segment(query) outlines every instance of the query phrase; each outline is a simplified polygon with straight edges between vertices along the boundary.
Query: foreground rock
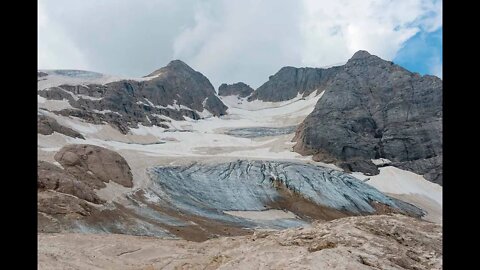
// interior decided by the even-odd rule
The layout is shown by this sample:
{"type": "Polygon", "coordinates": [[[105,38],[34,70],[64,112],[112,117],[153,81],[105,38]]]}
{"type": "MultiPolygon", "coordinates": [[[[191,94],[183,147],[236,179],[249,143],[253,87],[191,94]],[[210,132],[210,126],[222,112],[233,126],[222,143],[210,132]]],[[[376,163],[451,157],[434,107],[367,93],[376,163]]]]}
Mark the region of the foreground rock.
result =
{"type": "Polygon", "coordinates": [[[106,187],[105,183],[112,181],[124,187],[133,187],[132,174],[129,167],[124,158],[115,152],[101,147],[90,145],[66,145],[55,155],[58,165],[43,161],[38,161],[37,173],[38,177],[37,181],[38,195],[37,205],[38,211],[38,232],[82,231],[83,227],[79,225],[83,220],[91,219],[94,224],[97,216],[106,215],[104,206],[106,202],[97,195],[96,190],[106,187]]]}
{"type": "Polygon", "coordinates": [[[218,94],[221,96],[225,96],[236,95],[239,97],[243,98],[249,96],[254,90],[248,85],[242,82],[237,82],[239,83],[229,84],[221,84],[218,90],[218,94]]]}
{"type": "Polygon", "coordinates": [[[219,238],[201,243],[197,243],[181,240],[161,240],[157,238],[139,237],[123,235],[55,234],[40,234],[38,238],[38,265],[40,269],[228,269],[442,269],[442,226],[402,216],[382,216],[352,217],[344,218],[324,223],[317,223],[309,228],[290,229],[277,232],[258,232],[249,236],[219,238]]]}
{"type": "Polygon", "coordinates": [[[72,195],[80,199],[94,203],[101,203],[103,202],[95,193],[92,187],[86,184],[79,179],[78,179],[73,175],[69,173],[62,168],[51,163],[43,161],[38,161],[38,165],[37,169],[38,177],[37,185],[40,192],[43,191],[52,190],[59,193],[68,194],[72,195]]]}
{"type": "Polygon", "coordinates": [[[38,95],[49,100],[66,100],[73,108],[55,111],[56,114],[81,118],[91,123],[98,124],[108,123],[125,134],[132,128],[137,128],[139,124],[146,126],[156,126],[168,128],[168,118],[176,120],[184,120],[185,116],[196,120],[207,115],[219,116],[226,114],[226,107],[217,96],[213,87],[207,78],[181,61],[175,60],[164,67],[150,74],[146,78],[137,80],[123,80],[115,81],[104,84],[64,84],[39,90],[38,95]]]}
{"type": "Polygon", "coordinates": [[[75,144],[63,147],[55,156],[55,160],[59,162],[65,169],[68,172],[84,183],[95,188],[100,188],[105,187],[105,183],[112,181],[125,187],[133,187],[132,171],[124,158],[114,151],[101,147],[93,145],[81,144],[75,144]]]}
{"type": "Polygon", "coordinates": [[[338,71],[325,88],[325,92],[316,105],[314,110],[299,127],[295,139],[296,143],[294,150],[302,154],[313,155],[314,161],[335,162],[348,171],[360,171],[370,175],[378,174],[378,170],[371,159],[388,159],[395,166],[415,172],[436,183],[442,184],[442,82],[438,77],[412,73],[391,62],[383,60],[364,51],[359,51],[338,71]]]}

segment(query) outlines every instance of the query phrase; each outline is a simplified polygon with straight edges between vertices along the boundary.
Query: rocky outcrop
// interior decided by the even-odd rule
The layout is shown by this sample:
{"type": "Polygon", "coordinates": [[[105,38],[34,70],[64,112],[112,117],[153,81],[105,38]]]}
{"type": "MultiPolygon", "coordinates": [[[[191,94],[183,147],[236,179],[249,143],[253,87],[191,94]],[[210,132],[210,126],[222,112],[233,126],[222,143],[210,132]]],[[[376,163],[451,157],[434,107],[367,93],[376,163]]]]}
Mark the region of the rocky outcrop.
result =
{"type": "Polygon", "coordinates": [[[86,201],[77,197],[64,193],[58,192],[51,190],[45,190],[38,192],[37,199],[37,232],[61,232],[70,228],[71,228],[70,224],[74,224],[80,220],[99,212],[96,207],[90,204],[86,201]]]}
{"type": "Polygon", "coordinates": [[[424,175],[427,179],[442,184],[442,81],[438,77],[427,75],[423,76],[409,71],[391,62],[383,60],[365,51],[359,51],[337,72],[326,87],[323,95],[316,105],[313,111],[300,126],[294,139],[297,143],[293,150],[303,154],[313,154],[314,160],[331,161],[338,162],[345,170],[359,170],[368,174],[374,174],[378,172],[370,159],[384,158],[391,160],[393,165],[424,175]]]}
{"type": "Polygon", "coordinates": [[[105,187],[105,183],[112,181],[125,187],[133,187],[133,182],[131,169],[123,157],[114,151],[102,147],[86,144],[76,144],[65,146],[58,152],[54,155],[55,160],[61,164],[65,169],[69,173],[84,183],[96,189],[105,187]]]}
{"type": "Polygon", "coordinates": [[[250,95],[254,90],[248,85],[242,82],[237,82],[239,83],[229,84],[225,84],[225,83],[219,86],[218,93],[221,96],[227,96],[236,95],[239,97],[244,98],[250,95]]]}
{"type": "Polygon", "coordinates": [[[226,107],[216,95],[214,88],[206,77],[179,60],[171,61],[167,66],[152,73],[144,80],[124,80],[111,82],[106,84],[72,85],[66,84],[38,91],[39,95],[47,99],[61,100],[66,99],[73,108],[56,111],[56,114],[79,117],[91,123],[109,123],[123,133],[127,133],[129,129],[138,127],[138,125],[168,127],[166,117],[176,120],[182,120],[186,117],[197,119],[201,118],[200,114],[208,113],[214,116],[220,116],[226,114],[226,107]]]}
{"type": "Polygon", "coordinates": [[[45,135],[49,135],[54,133],[55,132],[60,133],[73,138],[78,138],[85,139],[80,133],[70,128],[61,125],[54,119],[45,115],[38,115],[37,118],[37,132],[40,134],[45,135]]]}
{"type": "Polygon", "coordinates": [[[175,60],[170,62],[167,66],[155,71],[147,76],[155,76],[153,79],[146,81],[139,94],[143,95],[156,105],[167,106],[170,104],[174,104],[173,100],[177,100],[176,104],[185,106],[196,111],[201,112],[205,109],[209,111],[215,116],[220,116],[226,114],[226,107],[215,94],[215,91],[209,80],[199,72],[194,70],[183,62],[179,60],[175,60]]]}
{"type": "Polygon", "coordinates": [[[317,94],[321,93],[329,83],[330,81],[342,67],[333,67],[325,69],[321,68],[305,68],[283,67],[274,75],[269,77],[269,80],[254,91],[248,99],[249,101],[256,100],[275,102],[288,100],[297,97],[298,93],[304,97],[309,95],[318,89],[317,94]]]}
{"type": "Polygon", "coordinates": [[[92,187],[86,184],[71,174],[67,172],[62,168],[51,163],[44,161],[38,161],[37,174],[37,186],[39,191],[43,191],[50,190],[65,194],[69,194],[83,200],[98,204],[99,203],[105,202],[99,198],[94,191],[92,187]]]}
{"type": "MultiPolygon", "coordinates": [[[[37,170],[37,177],[38,198],[37,202],[38,214],[38,232],[80,231],[86,229],[98,232],[103,231],[101,222],[102,218],[109,220],[110,225],[116,222],[102,207],[113,207],[110,203],[98,196],[96,190],[106,187],[105,183],[113,181],[125,187],[133,187],[132,174],[129,167],[124,158],[115,152],[101,147],[90,145],[66,145],[55,155],[58,165],[39,160],[37,170]],[[82,225],[85,221],[88,225],[82,225]]],[[[116,217],[122,214],[119,210],[116,217]]]]}

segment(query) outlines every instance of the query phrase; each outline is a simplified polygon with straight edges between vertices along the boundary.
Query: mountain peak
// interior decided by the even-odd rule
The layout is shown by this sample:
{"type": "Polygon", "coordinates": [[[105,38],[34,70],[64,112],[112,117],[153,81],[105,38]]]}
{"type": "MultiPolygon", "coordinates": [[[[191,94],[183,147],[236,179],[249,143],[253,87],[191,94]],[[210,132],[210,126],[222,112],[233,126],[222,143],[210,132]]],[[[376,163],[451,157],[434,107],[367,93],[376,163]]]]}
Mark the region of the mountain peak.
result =
{"type": "Polygon", "coordinates": [[[194,70],[184,62],[180,60],[176,59],[169,62],[166,66],[156,70],[144,77],[150,77],[158,75],[162,73],[166,70],[185,70],[190,72],[194,72],[194,70]]]}
{"type": "Polygon", "coordinates": [[[180,60],[177,59],[175,60],[170,61],[168,65],[167,66],[167,67],[180,68],[186,68],[191,69],[191,67],[189,66],[184,62],[180,60]]]}
{"type": "Polygon", "coordinates": [[[350,59],[351,60],[359,59],[363,59],[368,57],[372,55],[367,51],[365,50],[360,50],[356,52],[350,59]]]}

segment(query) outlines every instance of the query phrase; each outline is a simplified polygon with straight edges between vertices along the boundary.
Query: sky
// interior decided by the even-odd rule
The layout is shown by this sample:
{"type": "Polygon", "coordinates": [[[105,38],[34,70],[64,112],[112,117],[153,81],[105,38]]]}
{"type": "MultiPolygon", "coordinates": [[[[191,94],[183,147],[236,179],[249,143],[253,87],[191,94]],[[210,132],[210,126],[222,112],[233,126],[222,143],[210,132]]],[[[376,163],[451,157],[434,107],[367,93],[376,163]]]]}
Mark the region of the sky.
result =
{"type": "Polygon", "coordinates": [[[343,64],[358,50],[365,50],[384,59],[392,61],[412,71],[442,77],[442,0],[340,0],[334,1],[326,0],[162,0],[38,0],[38,69],[80,69],[127,77],[140,77],[168,64],[171,60],[180,59],[209,78],[215,88],[224,83],[244,82],[256,89],[283,66],[307,67],[321,67],[343,64]]]}

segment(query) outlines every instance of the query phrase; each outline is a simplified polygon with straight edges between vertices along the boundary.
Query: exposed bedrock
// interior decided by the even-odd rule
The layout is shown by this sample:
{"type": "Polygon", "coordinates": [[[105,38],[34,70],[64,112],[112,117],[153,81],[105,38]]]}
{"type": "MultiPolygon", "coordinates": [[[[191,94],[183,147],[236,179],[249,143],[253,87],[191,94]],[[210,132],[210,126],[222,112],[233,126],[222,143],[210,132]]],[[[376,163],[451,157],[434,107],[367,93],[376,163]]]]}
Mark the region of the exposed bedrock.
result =
{"type": "Polygon", "coordinates": [[[421,174],[429,180],[442,184],[442,80],[437,77],[428,75],[423,76],[410,72],[399,66],[363,51],[358,51],[336,75],[326,87],[323,95],[316,105],[313,111],[298,128],[294,139],[297,143],[293,149],[302,154],[312,154],[314,160],[335,162],[348,171],[354,170],[373,175],[379,172],[370,159],[386,158],[392,161],[392,165],[421,174]]]}
{"type": "Polygon", "coordinates": [[[70,137],[84,139],[84,137],[78,132],[70,128],[61,125],[54,119],[48,116],[44,115],[38,115],[37,118],[37,131],[39,134],[46,135],[50,135],[54,133],[55,132],[63,134],[70,137]]]}
{"type": "Polygon", "coordinates": [[[225,84],[225,83],[219,86],[218,93],[221,96],[225,96],[236,95],[239,97],[243,98],[249,96],[254,90],[248,85],[242,82],[237,82],[239,83],[229,84],[225,84]]]}
{"type": "Polygon", "coordinates": [[[60,151],[55,154],[54,158],[64,167],[66,171],[73,175],[84,183],[97,189],[105,187],[105,183],[112,181],[125,187],[132,187],[133,185],[132,173],[130,167],[122,156],[111,150],[99,146],[84,144],[65,145],[60,151]]]}

